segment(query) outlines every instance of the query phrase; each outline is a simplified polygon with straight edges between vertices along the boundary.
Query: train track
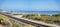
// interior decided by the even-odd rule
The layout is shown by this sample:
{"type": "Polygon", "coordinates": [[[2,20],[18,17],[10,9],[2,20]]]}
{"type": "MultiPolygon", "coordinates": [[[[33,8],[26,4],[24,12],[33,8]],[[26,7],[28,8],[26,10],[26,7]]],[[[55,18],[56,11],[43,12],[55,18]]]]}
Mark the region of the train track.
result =
{"type": "Polygon", "coordinates": [[[56,26],[45,25],[38,23],[26,20],[17,18],[15,17],[9,16],[11,15],[3,14],[4,15],[11,18],[19,21],[24,23],[33,25],[37,27],[58,27],[56,26]]]}

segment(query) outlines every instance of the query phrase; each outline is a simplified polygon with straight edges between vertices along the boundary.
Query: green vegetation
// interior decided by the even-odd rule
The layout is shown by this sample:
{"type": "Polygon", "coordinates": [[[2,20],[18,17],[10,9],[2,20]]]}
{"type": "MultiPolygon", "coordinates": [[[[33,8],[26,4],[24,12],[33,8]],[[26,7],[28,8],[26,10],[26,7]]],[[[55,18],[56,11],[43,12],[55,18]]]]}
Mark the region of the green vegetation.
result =
{"type": "Polygon", "coordinates": [[[19,27],[19,25],[14,22],[10,19],[8,19],[10,18],[1,14],[0,15],[0,25],[1,23],[4,27],[4,24],[6,26],[7,25],[9,27],[9,26],[12,27],[14,24],[14,27],[19,27]]]}
{"type": "Polygon", "coordinates": [[[13,21],[10,19],[8,19],[10,18],[1,14],[0,15],[0,24],[4,26],[8,25],[6,26],[11,27],[36,27],[32,25],[28,25],[24,26],[18,23],[13,21]]]}
{"type": "Polygon", "coordinates": [[[23,27],[35,27],[37,26],[29,25],[27,25],[25,26],[23,27]]]}
{"type": "Polygon", "coordinates": [[[29,19],[31,19],[39,21],[43,21],[49,23],[56,23],[60,24],[60,14],[56,14],[51,16],[49,15],[39,15],[41,16],[29,14],[27,15],[22,16],[29,19]]]}
{"type": "Polygon", "coordinates": [[[51,16],[59,17],[60,15],[60,14],[56,14],[54,15],[51,16]]]}
{"type": "Polygon", "coordinates": [[[12,26],[12,22],[9,20],[11,19],[7,19],[9,18],[1,14],[0,15],[0,24],[5,25],[9,26],[8,25],[12,26]]]}
{"type": "MultiPolygon", "coordinates": [[[[59,24],[60,26],[60,14],[55,14],[51,16],[49,15],[40,15],[40,16],[36,14],[29,14],[25,15],[22,17],[35,20],[39,21],[43,21],[47,23],[52,23],[59,24]]],[[[1,14],[0,15],[0,24],[9,26],[14,27],[21,27],[21,24],[14,22],[10,19],[8,19],[10,18],[1,14]]],[[[23,27],[35,27],[37,26],[27,25],[25,26],[23,27]]]]}
{"type": "Polygon", "coordinates": [[[13,27],[20,27],[20,25],[19,24],[15,22],[13,25],[13,27]]]}

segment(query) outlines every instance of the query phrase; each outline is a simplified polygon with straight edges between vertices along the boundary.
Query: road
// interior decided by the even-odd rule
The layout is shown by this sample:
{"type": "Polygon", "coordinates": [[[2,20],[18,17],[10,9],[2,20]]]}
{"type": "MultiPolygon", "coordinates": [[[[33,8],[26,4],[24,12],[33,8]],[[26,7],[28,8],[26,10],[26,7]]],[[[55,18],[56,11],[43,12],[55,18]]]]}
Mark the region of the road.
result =
{"type": "Polygon", "coordinates": [[[42,22],[29,19],[23,18],[17,18],[6,14],[2,14],[4,15],[16,20],[17,20],[24,23],[33,25],[39,27],[60,27],[60,26],[53,24],[49,24],[42,22]]]}

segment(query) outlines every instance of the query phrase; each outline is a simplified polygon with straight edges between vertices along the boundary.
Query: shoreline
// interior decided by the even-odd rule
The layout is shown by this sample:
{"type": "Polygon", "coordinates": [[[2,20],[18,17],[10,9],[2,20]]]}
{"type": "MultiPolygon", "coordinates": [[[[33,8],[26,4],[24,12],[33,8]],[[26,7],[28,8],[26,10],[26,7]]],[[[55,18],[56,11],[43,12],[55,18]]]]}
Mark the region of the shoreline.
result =
{"type": "Polygon", "coordinates": [[[42,14],[44,13],[40,14],[42,13],[24,13],[18,12],[20,13],[14,12],[11,13],[14,14],[32,14],[43,15],[53,15],[60,14],[60,13],[55,13],[51,14],[53,13],[50,14],[46,13],[42,14]]]}

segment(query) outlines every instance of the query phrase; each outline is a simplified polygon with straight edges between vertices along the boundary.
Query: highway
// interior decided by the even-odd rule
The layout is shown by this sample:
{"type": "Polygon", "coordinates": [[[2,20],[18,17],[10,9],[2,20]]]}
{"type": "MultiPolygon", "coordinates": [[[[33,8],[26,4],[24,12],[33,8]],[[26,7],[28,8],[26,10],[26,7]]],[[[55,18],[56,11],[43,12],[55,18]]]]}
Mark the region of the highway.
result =
{"type": "Polygon", "coordinates": [[[43,22],[35,21],[30,19],[22,18],[18,18],[11,16],[7,14],[2,14],[4,15],[11,18],[11,19],[15,19],[16,20],[24,23],[33,25],[37,27],[60,27],[60,26],[52,24],[48,24],[43,22]]]}

